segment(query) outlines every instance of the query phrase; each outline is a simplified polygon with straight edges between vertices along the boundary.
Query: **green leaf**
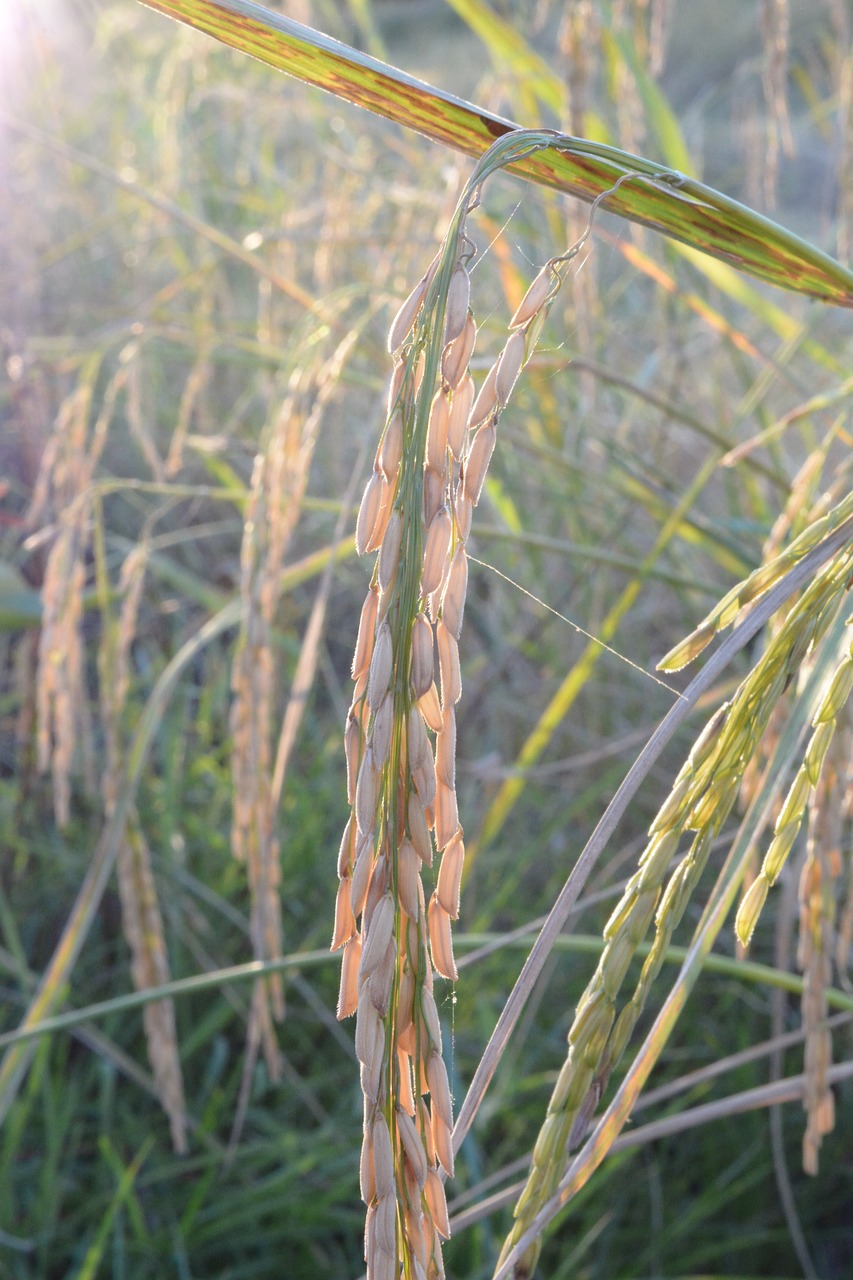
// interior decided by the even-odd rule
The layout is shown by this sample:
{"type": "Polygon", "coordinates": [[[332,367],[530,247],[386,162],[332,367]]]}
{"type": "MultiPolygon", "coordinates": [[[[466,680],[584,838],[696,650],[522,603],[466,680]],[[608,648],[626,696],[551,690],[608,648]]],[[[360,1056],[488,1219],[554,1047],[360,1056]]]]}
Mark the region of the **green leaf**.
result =
{"type": "MultiPolygon", "coordinates": [[[[625,174],[637,174],[637,181],[626,181],[606,203],[611,212],[656,230],[775,285],[842,306],[853,306],[853,272],[799,237],[717,191],[676,171],[610,146],[558,134],[561,149],[530,155],[511,165],[512,171],[534,182],[592,202],[625,174]]],[[[479,158],[496,139],[520,127],[248,0],[140,0],[149,7],[207,33],[224,43],[295,77],[424,134],[432,140],[479,158]]]]}

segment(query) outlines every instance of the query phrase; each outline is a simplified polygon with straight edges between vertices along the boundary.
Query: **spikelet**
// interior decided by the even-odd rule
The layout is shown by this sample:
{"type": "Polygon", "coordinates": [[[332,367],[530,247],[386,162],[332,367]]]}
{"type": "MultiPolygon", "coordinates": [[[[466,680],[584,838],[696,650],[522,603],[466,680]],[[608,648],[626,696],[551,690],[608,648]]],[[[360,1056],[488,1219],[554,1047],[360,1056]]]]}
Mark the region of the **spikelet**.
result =
{"type": "Polygon", "coordinates": [[[558,284],[551,264],[549,262],[540,272],[529,287],[516,311],[509,322],[509,328],[514,330],[525,327],[530,321],[536,317],[558,284]]]}
{"type": "Polygon", "coordinates": [[[452,534],[452,525],[450,513],[447,507],[441,507],[431,520],[426,537],[421,587],[421,593],[425,596],[430,594],[440,586],[452,534]]]}
{"type": "Polygon", "coordinates": [[[519,330],[511,335],[498,361],[495,379],[495,396],[499,407],[504,408],[514,387],[524,361],[526,339],[523,331],[519,330]]]}
{"type": "Polygon", "coordinates": [[[473,506],[478,506],[486,474],[496,442],[496,427],[494,422],[488,422],[480,428],[474,436],[464,461],[464,484],[463,493],[473,506]]]}
{"type": "Polygon", "coordinates": [[[371,475],[364,492],[357,517],[355,540],[357,553],[362,556],[375,547],[376,533],[383,505],[386,482],[378,467],[371,475]]]}
{"type": "Polygon", "coordinates": [[[499,407],[496,385],[498,361],[490,369],[477,395],[472,408],[469,420],[469,428],[476,427],[491,417],[499,407]]]}
{"type": "Polygon", "coordinates": [[[446,347],[442,357],[442,377],[446,386],[452,390],[456,388],[467,373],[471,357],[475,346],[477,330],[473,315],[469,312],[462,330],[458,338],[446,347]]]}
{"type": "Polygon", "coordinates": [[[455,270],[449,285],[445,310],[445,322],[444,341],[445,345],[452,343],[462,334],[467,320],[470,294],[470,282],[467,270],[460,264],[455,270]]]}
{"type": "Polygon", "coordinates": [[[437,393],[432,403],[427,434],[427,465],[440,477],[445,471],[450,406],[446,393],[442,390],[437,393]]]}
{"type": "Polygon", "coordinates": [[[441,620],[449,633],[457,641],[461,634],[468,581],[468,560],[464,545],[460,543],[453,556],[441,602],[441,620]]]}
{"type": "Polygon", "coordinates": [[[398,353],[411,332],[418,314],[422,306],[427,284],[426,275],[415,287],[401,305],[392,322],[387,343],[389,354],[394,355],[398,353]]]}
{"type": "Polygon", "coordinates": [[[462,455],[465,436],[473,405],[475,389],[475,384],[469,374],[454,390],[449,412],[447,428],[447,443],[454,457],[458,461],[462,455]]]}
{"type": "Polygon", "coordinates": [[[403,442],[403,427],[402,414],[397,410],[391,417],[388,422],[378,451],[377,464],[388,484],[393,485],[397,476],[402,456],[403,442]]]}

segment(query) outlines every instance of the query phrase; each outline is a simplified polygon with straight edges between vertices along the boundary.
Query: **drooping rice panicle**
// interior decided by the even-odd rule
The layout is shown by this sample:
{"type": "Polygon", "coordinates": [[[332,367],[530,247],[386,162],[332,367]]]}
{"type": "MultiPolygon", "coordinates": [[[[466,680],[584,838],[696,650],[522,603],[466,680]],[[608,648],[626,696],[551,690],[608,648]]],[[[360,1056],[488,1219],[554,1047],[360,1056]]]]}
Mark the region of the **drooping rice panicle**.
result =
{"type": "MultiPolygon", "coordinates": [[[[569,1052],[550,1099],[547,1115],[536,1142],[530,1176],[515,1209],[516,1221],[501,1254],[506,1257],[553,1193],[565,1168],[568,1150],[582,1137],[612,1070],[625,1049],[665,956],[673,931],[680,920],[715,840],[736,798],[745,767],[755,751],[778,699],[837,613],[846,592],[853,561],[853,547],[848,545],[817,573],[730,702],[718,710],[705,727],[650,828],[650,840],[604,931],[606,946],[598,967],[582,996],[568,1034],[569,1052]],[[630,963],[654,919],[655,937],[632,996],[617,1013],[617,997],[630,963]],[[695,832],[690,848],[666,880],[668,869],[685,832],[695,832]]],[[[838,712],[853,682],[853,657],[845,656],[822,699],[805,762],[780,813],[770,859],[741,906],[739,935],[748,937],[773,878],[777,875],[800,822],[812,779],[817,779],[829,739],[827,726],[838,712]]],[[[534,1272],[540,1248],[538,1240],[514,1263],[515,1280],[527,1280],[534,1272]]]]}
{"type": "Polygon", "coordinates": [[[803,1106],[807,1117],[803,1141],[803,1168],[812,1176],[818,1172],[818,1154],[823,1137],[834,1128],[834,1098],[826,1077],[832,1061],[832,1039],[827,1024],[827,988],[831,985],[833,961],[832,946],[837,914],[837,886],[842,870],[842,829],[845,816],[850,770],[851,728],[849,702],[838,718],[838,724],[827,749],[817,783],[809,799],[807,851],[799,882],[800,921],[797,961],[804,976],[802,1018],[805,1037],[803,1106]]]}
{"type": "MultiPolygon", "coordinates": [[[[391,326],[388,347],[394,359],[386,422],[357,518],[356,544],[360,554],[378,553],[360,621],[352,667],[355,689],[345,728],[348,799],[353,809],[341,843],[333,948],[343,948],[338,1017],[356,1013],[355,1041],[365,1101],[361,1188],[367,1207],[365,1250],[369,1280],[404,1274],[429,1280],[444,1274],[440,1242],[450,1234],[442,1175],[453,1175],[452,1108],[432,973],[455,981],[451,921],[458,918],[464,846],[456,793],[456,707],[462,692],[459,647],[469,570],[465,546],[496,440],[497,424],[560,280],[564,257],[546,264],[517,312],[506,344],[477,394],[468,368],[478,332],[470,304],[469,266],[475,250],[464,229],[489,160],[469,183],[440,253],[401,307],[391,326]],[[436,888],[427,901],[419,870],[430,866],[440,854],[436,888]]],[[[524,149],[516,140],[503,148],[508,159],[524,149]]]]}
{"type": "Polygon", "coordinates": [[[707,646],[718,632],[734,623],[743,609],[768,591],[806,554],[824,538],[853,515],[853,493],[850,493],[826,514],[811,523],[783,552],[757,569],[743,581],[732,588],[687,637],[670,651],[659,663],[659,669],[666,671],[677,671],[695,659],[707,646]]]}

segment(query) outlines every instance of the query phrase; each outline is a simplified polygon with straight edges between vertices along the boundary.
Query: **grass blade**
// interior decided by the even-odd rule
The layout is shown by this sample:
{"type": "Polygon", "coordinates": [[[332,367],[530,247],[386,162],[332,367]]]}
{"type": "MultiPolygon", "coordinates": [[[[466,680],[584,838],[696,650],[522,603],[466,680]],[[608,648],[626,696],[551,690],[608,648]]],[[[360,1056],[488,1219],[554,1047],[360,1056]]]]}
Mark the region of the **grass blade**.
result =
{"type": "MultiPolygon", "coordinates": [[[[843,306],[853,306],[853,273],[794,234],[713,189],[668,168],[609,146],[565,135],[559,153],[533,154],[512,164],[512,171],[534,182],[592,202],[628,172],[642,176],[643,181],[627,182],[608,201],[608,210],[688,244],[775,285],[843,306]]],[[[520,127],[248,0],[142,0],[147,6],[198,29],[231,46],[293,76],[422,133],[434,141],[478,158],[496,139],[520,127]]]]}

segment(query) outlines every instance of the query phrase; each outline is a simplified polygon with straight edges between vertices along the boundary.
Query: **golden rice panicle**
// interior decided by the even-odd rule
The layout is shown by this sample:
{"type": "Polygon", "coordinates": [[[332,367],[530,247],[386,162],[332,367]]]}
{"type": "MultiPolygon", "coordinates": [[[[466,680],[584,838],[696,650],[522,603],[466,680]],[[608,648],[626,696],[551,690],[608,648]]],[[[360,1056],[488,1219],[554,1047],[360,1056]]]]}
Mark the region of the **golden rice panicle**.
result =
{"type": "MultiPolygon", "coordinates": [[[[86,692],[83,616],[87,560],[95,519],[93,512],[94,479],[106,441],[118,397],[127,382],[136,348],[129,345],[122,354],[122,364],[104,389],[99,414],[93,415],[95,382],[100,370],[100,357],[86,362],[77,385],[61,406],[41,459],[26,523],[30,528],[55,523],[56,535],[47,557],[42,590],[42,612],[36,685],[37,759],[39,771],[51,773],[55,819],[59,828],[67,825],[71,815],[72,775],[81,766],[86,792],[93,793],[97,785],[89,704],[86,692]]],[[[103,707],[107,722],[111,714],[109,701],[103,707]]]]}
{"type": "Polygon", "coordinates": [[[808,804],[820,780],[839,716],[844,712],[853,684],[853,638],[850,638],[845,652],[826,685],[813,720],[813,732],[807,745],[803,762],[790,786],[775,823],[773,837],[765,855],[759,875],[745,895],[737,914],[735,926],[738,940],[744,946],[748,945],[769,891],[779,876],[799,833],[808,804]]]}
{"type": "MultiPolygon", "coordinates": [[[[639,864],[604,929],[605,951],[581,999],[568,1037],[569,1051],[557,1080],[537,1142],[528,1181],[515,1209],[516,1222],[501,1251],[504,1259],[510,1252],[555,1190],[565,1168],[567,1145],[580,1138],[613,1069],[624,1052],[693,890],[736,797],[745,768],[755,752],[781,694],[800,665],[812,639],[837,615],[853,563],[853,548],[847,547],[814,576],[729,704],[716,713],[703,731],[650,829],[650,838],[639,864]],[[617,1002],[627,971],[653,921],[656,933],[632,995],[618,1011],[617,1002]],[[695,833],[687,853],[668,871],[686,831],[695,833]]],[[[738,916],[738,930],[743,938],[751,933],[770,886],[788,852],[830,741],[828,726],[840,712],[853,683],[845,672],[852,652],[848,649],[826,686],[814,718],[814,730],[801,767],[780,810],[769,863],[747,893],[738,916]]],[[[535,1241],[517,1262],[517,1274],[532,1275],[540,1248],[535,1241]]],[[[816,1042],[817,1067],[826,1056],[826,1041],[816,1042]]],[[[819,1123],[827,1123],[830,1114],[824,1100],[823,1109],[819,1123]]]]}
{"type": "Polygon", "coordinates": [[[736,622],[743,608],[765,593],[825,537],[853,515],[853,492],[826,513],[813,520],[786,549],[754,571],[747,579],[735,585],[699,624],[695,630],[667,654],[658,665],[660,670],[676,671],[695,659],[707,646],[718,632],[736,622]]]}
{"type": "Polygon", "coordinates": [[[809,804],[806,856],[799,882],[799,940],[797,960],[804,977],[802,1016],[805,1039],[803,1107],[807,1117],[803,1140],[803,1169],[812,1176],[818,1172],[819,1152],[823,1137],[835,1127],[834,1100],[827,1075],[832,1062],[832,1039],[827,1024],[827,990],[832,981],[832,940],[836,931],[837,889],[843,869],[841,854],[849,781],[849,759],[853,742],[849,704],[839,716],[837,730],[826,750],[809,804]]]}

